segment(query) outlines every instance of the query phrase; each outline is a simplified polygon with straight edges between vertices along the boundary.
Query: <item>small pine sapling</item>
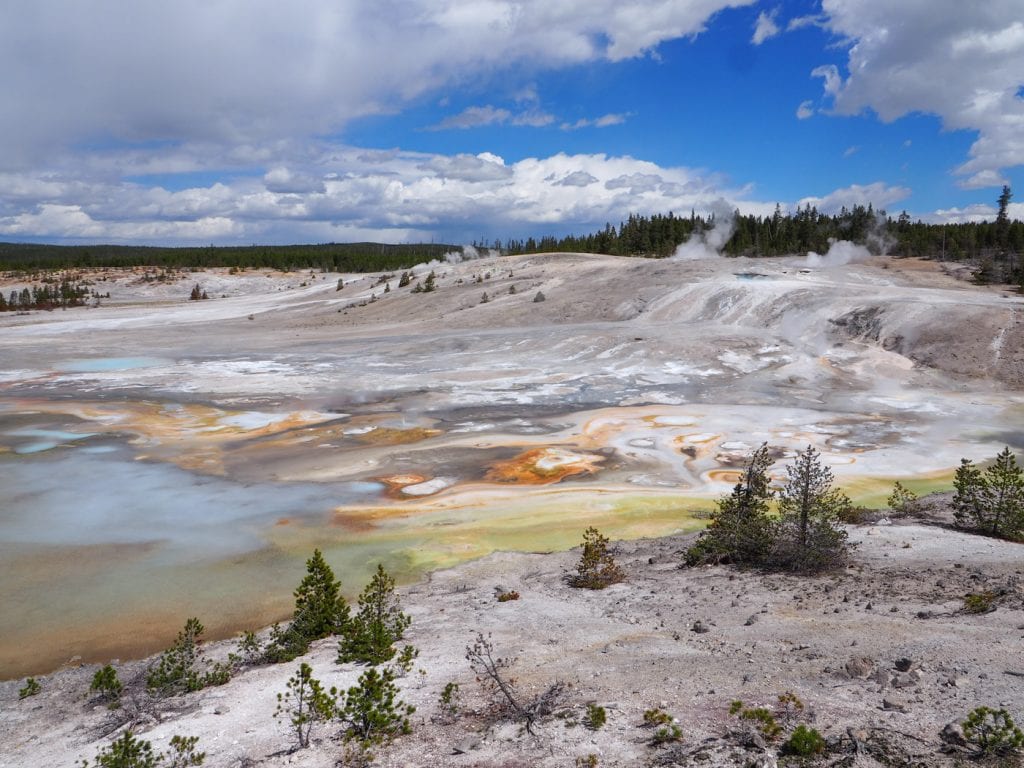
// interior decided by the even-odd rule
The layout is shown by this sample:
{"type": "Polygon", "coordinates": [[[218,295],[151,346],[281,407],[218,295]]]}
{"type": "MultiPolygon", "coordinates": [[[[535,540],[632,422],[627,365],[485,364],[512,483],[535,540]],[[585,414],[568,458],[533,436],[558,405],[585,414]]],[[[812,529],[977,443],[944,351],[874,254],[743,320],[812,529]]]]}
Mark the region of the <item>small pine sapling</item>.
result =
{"type": "Polygon", "coordinates": [[[403,677],[412,671],[415,661],[419,655],[419,651],[416,647],[406,644],[398,654],[393,663],[394,670],[397,677],[403,677]]]}
{"type": "Polygon", "coordinates": [[[1020,752],[1024,746],[1024,733],[1015,724],[1012,718],[1005,709],[996,710],[983,705],[969,713],[966,720],[961,724],[965,740],[972,746],[980,756],[1006,756],[1020,752]]]}
{"type": "Polygon", "coordinates": [[[169,751],[165,753],[155,753],[150,742],[143,739],[136,738],[131,730],[127,730],[122,735],[100,751],[93,762],[83,760],[79,765],[84,768],[192,768],[203,765],[206,756],[204,752],[197,752],[198,737],[183,737],[177,734],[171,738],[169,751]]]}
{"type": "Polygon", "coordinates": [[[730,705],[729,713],[755,729],[763,737],[769,741],[774,741],[780,737],[782,730],[771,711],[764,707],[750,708],[746,707],[742,701],[736,700],[730,705]]]}
{"type": "Polygon", "coordinates": [[[577,573],[569,578],[570,585],[577,588],[602,589],[625,579],[625,573],[616,563],[608,547],[609,541],[594,527],[589,527],[584,533],[581,557],[577,567],[577,573]]]}
{"type": "Polygon", "coordinates": [[[359,598],[359,610],[339,645],[338,663],[355,662],[377,665],[389,661],[395,654],[394,643],[402,639],[411,622],[410,618],[402,612],[394,581],[379,563],[376,573],[359,598]]]}
{"type": "Polygon", "coordinates": [[[654,732],[648,743],[653,746],[659,746],[669,743],[682,741],[682,729],[671,715],[658,707],[644,711],[642,727],[653,728],[654,732]]]}
{"type": "Polygon", "coordinates": [[[893,491],[887,499],[887,504],[890,510],[895,514],[905,514],[908,510],[910,505],[917,500],[917,495],[912,491],[903,486],[898,480],[894,485],[893,491]]]}
{"type": "Polygon", "coordinates": [[[205,629],[198,619],[193,617],[187,620],[184,628],[178,635],[174,644],[162,654],[155,665],[151,666],[146,676],[146,686],[152,695],[160,697],[197,691],[205,687],[225,684],[230,678],[230,669],[225,665],[217,663],[211,666],[200,650],[200,636],[204,633],[205,629]]]}
{"type": "Polygon", "coordinates": [[[397,736],[411,732],[410,717],[416,709],[397,698],[400,692],[394,682],[394,673],[386,667],[381,671],[373,667],[360,676],[356,685],[348,689],[337,709],[337,716],[346,726],[344,737],[346,741],[354,741],[366,747],[386,743],[397,736]]]}
{"type": "Polygon", "coordinates": [[[30,677],[26,679],[24,687],[19,689],[18,693],[21,700],[37,695],[41,692],[42,688],[40,683],[33,677],[30,677]]]}
{"type": "Polygon", "coordinates": [[[94,674],[90,687],[90,692],[97,694],[100,699],[107,702],[108,709],[116,709],[120,704],[120,697],[123,690],[123,685],[119,679],[116,670],[108,663],[94,674]]]}
{"type": "Polygon", "coordinates": [[[823,754],[827,747],[824,737],[815,729],[802,724],[794,729],[790,736],[782,746],[781,751],[785,754],[801,757],[810,757],[823,754]]]}
{"type": "Polygon", "coordinates": [[[595,703],[588,703],[586,715],[584,717],[583,722],[586,727],[591,730],[598,730],[606,724],[607,720],[607,713],[605,708],[595,703]]]}
{"type": "Polygon", "coordinates": [[[330,720],[335,714],[337,707],[337,691],[334,687],[327,691],[317,679],[312,676],[312,669],[307,663],[301,663],[297,673],[288,680],[285,692],[277,694],[278,705],[273,717],[286,717],[298,743],[297,748],[305,748],[309,746],[312,729],[318,723],[330,720]]]}
{"type": "Polygon", "coordinates": [[[448,682],[440,692],[438,700],[438,709],[437,718],[439,722],[446,723],[454,723],[459,719],[462,705],[460,687],[458,683],[452,682],[448,682]]]}

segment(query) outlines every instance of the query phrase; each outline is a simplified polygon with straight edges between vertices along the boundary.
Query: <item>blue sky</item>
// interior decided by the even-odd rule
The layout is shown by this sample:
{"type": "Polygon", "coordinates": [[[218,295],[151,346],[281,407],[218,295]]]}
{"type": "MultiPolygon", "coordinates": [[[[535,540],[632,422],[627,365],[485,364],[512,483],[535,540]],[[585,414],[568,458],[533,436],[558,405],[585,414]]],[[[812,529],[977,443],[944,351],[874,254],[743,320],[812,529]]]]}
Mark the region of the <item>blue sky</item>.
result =
{"type": "MultiPolygon", "coordinates": [[[[0,209],[0,240],[69,242],[214,243],[441,240],[450,242],[586,232],[634,213],[706,210],[721,198],[745,212],[762,213],[812,203],[827,211],[861,202],[935,221],[991,218],[1002,183],[1024,190],[1024,1],[995,0],[968,14],[953,0],[834,0],[771,3],[739,0],[311,0],[295,5],[262,0],[203,2],[11,0],[0,13],[0,209]]],[[[1019,201],[1010,212],[1024,218],[1019,201]]]]}

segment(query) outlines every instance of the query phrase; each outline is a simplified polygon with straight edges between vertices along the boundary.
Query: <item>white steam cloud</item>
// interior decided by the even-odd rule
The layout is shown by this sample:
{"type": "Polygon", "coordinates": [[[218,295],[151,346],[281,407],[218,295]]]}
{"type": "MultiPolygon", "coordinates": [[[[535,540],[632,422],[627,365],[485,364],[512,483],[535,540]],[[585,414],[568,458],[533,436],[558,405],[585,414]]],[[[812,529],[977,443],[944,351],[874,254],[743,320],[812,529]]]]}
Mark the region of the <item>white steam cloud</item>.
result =
{"type": "Polygon", "coordinates": [[[831,240],[829,250],[823,255],[812,251],[808,252],[805,263],[808,268],[830,268],[837,267],[852,263],[863,262],[872,256],[871,252],[865,247],[846,240],[831,240]]]}
{"type": "Polygon", "coordinates": [[[866,261],[874,255],[887,255],[890,248],[895,244],[895,240],[886,232],[886,218],[877,213],[871,229],[867,234],[866,239],[869,248],[846,240],[829,239],[829,250],[823,256],[812,251],[807,254],[805,266],[809,268],[832,268],[866,261]]]}
{"type": "Polygon", "coordinates": [[[446,262],[453,265],[482,258],[487,258],[500,256],[499,252],[492,249],[487,249],[481,250],[472,245],[463,245],[460,250],[455,250],[448,252],[442,257],[442,261],[446,262]]]}
{"type": "Polygon", "coordinates": [[[714,223],[711,229],[695,233],[686,241],[678,246],[672,258],[676,260],[694,260],[716,258],[720,256],[723,248],[731,237],[735,229],[735,212],[732,206],[725,200],[721,198],[710,205],[710,211],[714,216],[714,223]]]}

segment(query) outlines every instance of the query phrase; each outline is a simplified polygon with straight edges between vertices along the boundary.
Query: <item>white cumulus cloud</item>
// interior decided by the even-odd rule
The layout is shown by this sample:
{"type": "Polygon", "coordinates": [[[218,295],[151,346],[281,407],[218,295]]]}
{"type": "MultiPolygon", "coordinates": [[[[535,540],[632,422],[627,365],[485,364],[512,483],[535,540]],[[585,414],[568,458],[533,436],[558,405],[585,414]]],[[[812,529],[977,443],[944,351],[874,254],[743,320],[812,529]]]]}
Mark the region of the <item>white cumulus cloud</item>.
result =
{"type": "Polygon", "coordinates": [[[940,116],[946,129],[975,131],[978,135],[965,161],[955,170],[967,188],[998,185],[1002,181],[1001,169],[1024,164],[1024,100],[1017,95],[1024,82],[1024,7],[1019,0],[991,0],[966,6],[959,0],[913,0],[895,3],[890,0],[822,0],[823,25],[844,41],[849,51],[845,78],[834,65],[819,66],[811,74],[824,78],[824,90],[833,100],[834,112],[854,115],[868,108],[887,122],[916,111],[940,116]]]}

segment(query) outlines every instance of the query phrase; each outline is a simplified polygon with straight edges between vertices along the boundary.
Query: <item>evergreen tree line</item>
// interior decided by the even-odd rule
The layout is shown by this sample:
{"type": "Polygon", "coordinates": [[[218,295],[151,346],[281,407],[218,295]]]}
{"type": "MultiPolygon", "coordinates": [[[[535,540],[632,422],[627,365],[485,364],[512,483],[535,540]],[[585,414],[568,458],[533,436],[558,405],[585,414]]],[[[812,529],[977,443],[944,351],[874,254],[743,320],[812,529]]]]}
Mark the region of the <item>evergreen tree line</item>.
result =
{"type": "Polygon", "coordinates": [[[441,258],[459,247],[445,244],[395,244],[361,243],[272,246],[256,245],[247,246],[161,247],[107,245],[84,245],[80,246],[0,243],[0,269],[11,271],[51,270],[73,268],[123,268],[144,266],[175,269],[226,267],[245,268],[267,268],[285,271],[304,269],[341,272],[368,272],[409,268],[418,264],[441,258]]]}
{"type": "MultiPolygon", "coordinates": [[[[838,214],[828,215],[809,205],[784,215],[779,207],[771,216],[737,214],[734,219],[734,232],[723,248],[726,255],[759,257],[827,251],[831,240],[844,239],[880,252],[883,245],[888,253],[899,256],[992,262],[994,267],[1003,265],[1019,273],[1024,252],[1024,221],[935,224],[913,221],[905,211],[895,219],[869,205],[840,210],[838,214]]],[[[609,223],[601,230],[590,234],[508,241],[503,246],[504,252],[515,253],[571,251],[629,256],[668,257],[681,244],[695,234],[710,230],[715,225],[715,217],[694,214],[680,218],[671,213],[650,216],[632,215],[616,228],[609,223]]]]}
{"type": "Polygon", "coordinates": [[[68,278],[62,278],[58,284],[45,284],[24,288],[19,291],[12,290],[6,299],[0,292],[0,311],[49,310],[83,305],[90,295],[90,290],[85,286],[75,282],[68,278]]]}

